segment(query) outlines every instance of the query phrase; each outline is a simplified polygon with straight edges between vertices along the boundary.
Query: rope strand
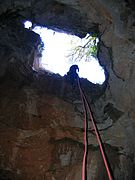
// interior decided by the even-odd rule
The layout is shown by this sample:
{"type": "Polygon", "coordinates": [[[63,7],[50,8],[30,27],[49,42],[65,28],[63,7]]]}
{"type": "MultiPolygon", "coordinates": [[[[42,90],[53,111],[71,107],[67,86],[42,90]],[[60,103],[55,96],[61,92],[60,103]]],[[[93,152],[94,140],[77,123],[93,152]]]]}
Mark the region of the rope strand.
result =
{"type": "Polygon", "coordinates": [[[87,160],[87,146],[88,148],[87,141],[87,114],[85,106],[85,104],[82,91],[80,85],[79,80],[79,76],[78,79],[78,85],[80,93],[83,106],[84,116],[84,154],[83,158],[82,173],[82,180],[86,180],[87,177],[86,170],[87,167],[86,166],[87,162],[86,164],[87,160]]]}
{"type": "MultiPolygon", "coordinates": [[[[108,176],[109,180],[113,180],[110,169],[109,168],[109,167],[106,156],[105,155],[104,149],[103,148],[102,141],[100,135],[98,131],[98,129],[94,120],[91,109],[85,96],[81,88],[79,80],[79,76],[78,79],[78,85],[80,92],[83,105],[84,108],[86,106],[84,105],[85,103],[88,110],[92,123],[96,136],[100,149],[102,156],[106,169],[108,176]]],[[[84,109],[85,120],[84,125],[84,130],[85,128],[84,135],[84,142],[85,146],[84,153],[83,163],[82,172],[82,180],[86,180],[85,177],[86,161],[87,157],[87,153],[86,149],[88,145],[87,144],[87,122],[86,113],[86,109],[84,109]]]]}

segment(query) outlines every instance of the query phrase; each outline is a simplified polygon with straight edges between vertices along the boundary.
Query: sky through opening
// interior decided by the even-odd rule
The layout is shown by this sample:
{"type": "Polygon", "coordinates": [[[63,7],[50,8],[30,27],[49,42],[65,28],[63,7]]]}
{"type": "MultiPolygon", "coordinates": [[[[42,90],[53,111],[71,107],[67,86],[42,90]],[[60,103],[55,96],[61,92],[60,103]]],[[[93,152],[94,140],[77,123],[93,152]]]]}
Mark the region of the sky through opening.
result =
{"type": "MultiPolygon", "coordinates": [[[[105,76],[103,68],[99,65],[98,60],[91,56],[89,62],[85,62],[83,59],[79,62],[74,63],[70,61],[69,60],[67,57],[71,48],[71,39],[72,41],[76,41],[79,43],[83,40],[76,36],[70,35],[63,33],[54,32],[53,30],[49,30],[49,29],[37,26],[32,30],[35,32],[39,34],[45,46],[43,51],[42,54],[42,66],[46,69],[54,73],[58,73],[62,76],[66,74],[68,71],[71,65],[76,64],[79,66],[79,77],[87,78],[91,82],[97,84],[95,83],[102,84],[105,80],[105,76]]],[[[26,28],[28,28],[32,26],[31,22],[27,21],[24,23],[25,27],[26,28]]]]}

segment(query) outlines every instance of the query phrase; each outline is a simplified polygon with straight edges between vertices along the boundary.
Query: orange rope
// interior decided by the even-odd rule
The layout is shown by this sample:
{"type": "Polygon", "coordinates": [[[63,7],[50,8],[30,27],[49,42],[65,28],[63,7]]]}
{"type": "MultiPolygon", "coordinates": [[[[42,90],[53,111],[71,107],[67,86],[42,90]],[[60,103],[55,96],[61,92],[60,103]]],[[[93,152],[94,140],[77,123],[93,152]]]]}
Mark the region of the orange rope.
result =
{"type": "MultiPolygon", "coordinates": [[[[109,167],[106,156],[105,157],[105,153],[103,147],[101,138],[99,133],[95,122],[93,117],[91,109],[85,96],[81,88],[79,80],[79,76],[78,79],[78,85],[80,92],[83,105],[83,107],[85,107],[84,103],[86,104],[92,123],[96,136],[100,149],[103,159],[105,165],[109,180],[113,180],[110,169],[109,168],[109,167]]],[[[87,151],[87,145],[88,147],[87,142],[87,124],[86,120],[87,122],[86,115],[86,109],[84,109],[85,118],[84,129],[85,129],[84,140],[85,147],[84,152],[83,164],[82,171],[82,180],[85,180],[85,171],[86,167],[87,151]]]]}

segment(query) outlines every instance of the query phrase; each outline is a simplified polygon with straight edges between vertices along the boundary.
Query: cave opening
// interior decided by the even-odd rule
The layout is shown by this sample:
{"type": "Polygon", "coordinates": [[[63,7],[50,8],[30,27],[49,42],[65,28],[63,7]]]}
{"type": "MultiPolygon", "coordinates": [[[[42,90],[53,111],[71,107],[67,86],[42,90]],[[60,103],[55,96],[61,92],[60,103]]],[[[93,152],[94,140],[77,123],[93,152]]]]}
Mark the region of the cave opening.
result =
{"type": "MultiPolygon", "coordinates": [[[[39,26],[32,27],[32,23],[29,21],[25,21],[24,24],[25,28],[31,29],[31,30],[40,35],[42,41],[42,45],[40,47],[41,52],[40,63],[38,64],[39,68],[44,69],[48,71],[53,73],[57,73],[63,76],[67,73],[69,69],[73,64],[77,64],[79,67],[79,77],[84,78],[85,78],[89,81],[95,84],[103,84],[106,78],[104,69],[99,63],[97,56],[98,44],[99,40],[96,36],[92,37],[88,33],[85,38],[80,38],[74,35],[68,34],[64,32],[56,32],[56,31],[39,26]],[[82,48],[81,50],[78,48],[82,48]]],[[[33,64],[33,68],[37,70],[34,66],[33,64]]]]}

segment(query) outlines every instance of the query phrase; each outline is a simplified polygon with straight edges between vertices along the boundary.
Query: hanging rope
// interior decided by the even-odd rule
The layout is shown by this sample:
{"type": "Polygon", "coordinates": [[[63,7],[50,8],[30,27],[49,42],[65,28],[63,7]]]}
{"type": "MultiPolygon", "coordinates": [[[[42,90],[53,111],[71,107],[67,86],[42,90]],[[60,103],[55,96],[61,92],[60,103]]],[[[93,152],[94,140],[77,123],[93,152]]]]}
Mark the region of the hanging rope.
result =
{"type": "Polygon", "coordinates": [[[83,93],[81,89],[79,81],[79,76],[78,79],[78,85],[81,97],[82,105],[83,103],[84,118],[84,154],[83,158],[82,173],[82,180],[86,180],[86,176],[87,176],[86,172],[87,172],[86,170],[87,166],[86,168],[87,162],[86,164],[87,160],[87,150],[88,146],[87,139],[87,113],[84,100],[83,95],[83,93]]]}
{"type": "Polygon", "coordinates": [[[91,109],[85,96],[81,88],[79,78],[78,76],[78,85],[80,93],[83,106],[84,114],[84,147],[85,145],[84,152],[83,162],[82,169],[82,180],[87,180],[85,179],[86,177],[86,173],[85,175],[86,169],[87,153],[87,146],[88,148],[87,139],[87,112],[85,107],[85,103],[88,110],[93,127],[95,133],[100,149],[102,156],[105,166],[108,176],[109,180],[113,180],[110,169],[109,170],[109,166],[105,154],[103,147],[102,142],[100,135],[98,131],[98,129],[94,120],[91,109]]]}

